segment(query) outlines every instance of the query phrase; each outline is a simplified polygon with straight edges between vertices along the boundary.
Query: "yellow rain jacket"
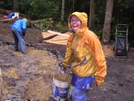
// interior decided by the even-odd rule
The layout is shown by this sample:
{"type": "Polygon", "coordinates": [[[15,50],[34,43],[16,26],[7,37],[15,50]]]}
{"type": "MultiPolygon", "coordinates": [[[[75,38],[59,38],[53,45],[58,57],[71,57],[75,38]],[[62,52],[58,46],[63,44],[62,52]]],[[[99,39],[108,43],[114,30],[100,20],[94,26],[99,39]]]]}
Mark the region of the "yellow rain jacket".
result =
{"type": "Polygon", "coordinates": [[[78,17],[81,20],[82,24],[80,28],[76,32],[71,34],[67,42],[67,46],[66,53],[65,57],[62,63],[65,66],[70,66],[74,74],[80,77],[87,77],[93,75],[95,75],[95,80],[97,85],[100,86],[103,84],[105,76],[106,76],[106,70],[107,70],[106,66],[106,62],[104,54],[102,48],[101,44],[98,37],[97,38],[96,34],[89,30],[87,26],[87,15],[86,13],[74,12],[69,16],[68,21],[69,29],[70,27],[70,22],[69,24],[70,18],[73,14],[74,15],[78,17]]]}

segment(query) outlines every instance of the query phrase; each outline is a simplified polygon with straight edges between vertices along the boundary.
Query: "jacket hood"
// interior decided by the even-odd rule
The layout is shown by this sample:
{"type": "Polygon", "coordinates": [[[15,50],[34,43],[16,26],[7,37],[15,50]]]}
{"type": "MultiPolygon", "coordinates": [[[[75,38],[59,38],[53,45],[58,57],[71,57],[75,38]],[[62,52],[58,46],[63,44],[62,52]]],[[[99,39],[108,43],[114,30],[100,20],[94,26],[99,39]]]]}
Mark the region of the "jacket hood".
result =
{"type": "Polygon", "coordinates": [[[87,18],[88,20],[87,16],[88,17],[86,13],[82,12],[75,12],[71,14],[68,18],[68,25],[71,30],[70,25],[70,20],[71,16],[75,15],[76,16],[81,20],[82,24],[80,28],[81,29],[78,29],[75,33],[78,35],[82,36],[84,32],[88,29],[87,24],[87,18]]]}

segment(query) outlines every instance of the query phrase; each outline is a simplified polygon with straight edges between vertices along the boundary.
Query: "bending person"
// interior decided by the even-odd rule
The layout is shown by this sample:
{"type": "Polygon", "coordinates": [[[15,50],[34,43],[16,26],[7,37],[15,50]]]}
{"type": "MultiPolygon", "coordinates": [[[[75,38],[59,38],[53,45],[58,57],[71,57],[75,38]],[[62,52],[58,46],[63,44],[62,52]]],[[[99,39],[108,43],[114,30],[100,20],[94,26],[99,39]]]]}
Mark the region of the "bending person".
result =
{"type": "Polygon", "coordinates": [[[27,19],[25,18],[17,20],[11,25],[11,31],[13,35],[14,39],[14,51],[18,51],[18,45],[20,45],[21,51],[21,52],[25,54],[26,53],[27,53],[25,45],[24,37],[26,33],[26,29],[28,29],[26,27],[27,19]]]}

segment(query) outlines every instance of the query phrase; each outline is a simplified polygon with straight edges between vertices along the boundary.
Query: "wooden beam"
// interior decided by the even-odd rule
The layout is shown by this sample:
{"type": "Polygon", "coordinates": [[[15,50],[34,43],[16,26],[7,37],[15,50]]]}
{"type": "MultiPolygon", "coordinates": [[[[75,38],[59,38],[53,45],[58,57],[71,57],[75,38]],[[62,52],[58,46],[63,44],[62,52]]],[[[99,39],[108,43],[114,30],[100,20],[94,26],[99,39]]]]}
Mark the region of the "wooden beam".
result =
{"type": "Polygon", "coordinates": [[[55,34],[67,37],[69,37],[69,35],[60,33],[58,32],[53,31],[49,30],[47,31],[50,33],[55,34]]]}

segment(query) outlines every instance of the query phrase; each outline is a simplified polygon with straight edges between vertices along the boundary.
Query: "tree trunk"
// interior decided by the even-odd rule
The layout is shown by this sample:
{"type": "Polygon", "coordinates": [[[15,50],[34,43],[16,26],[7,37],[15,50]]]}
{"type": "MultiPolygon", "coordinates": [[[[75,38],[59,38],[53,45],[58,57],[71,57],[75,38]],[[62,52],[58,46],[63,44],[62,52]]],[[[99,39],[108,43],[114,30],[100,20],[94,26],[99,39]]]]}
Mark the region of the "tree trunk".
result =
{"type": "Polygon", "coordinates": [[[105,19],[103,27],[102,40],[103,43],[107,44],[110,40],[110,37],[111,33],[110,35],[111,26],[111,22],[112,16],[113,6],[114,0],[107,0],[106,4],[106,8],[105,19]]]}
{"type": "Polygon", "coordinates": [[[62,7],[61,16],[61,20],[64,19],[64,12],[65,4],[65,0],[62,0],[62,7]]]}
{"type": "Polygon", "coordinates": [[[95,4],[94,0],[90,0],[90,11],[89,16],[90,14],[89,19],[89,28],[92,29],[94,28],[94,23],[95,19],[94,21],[95,13],[95,4]]]}
{"type": "Polygon", "coordinates": [[[13,11],[18,11],[18,0],[13,0],[13,11]]]}

